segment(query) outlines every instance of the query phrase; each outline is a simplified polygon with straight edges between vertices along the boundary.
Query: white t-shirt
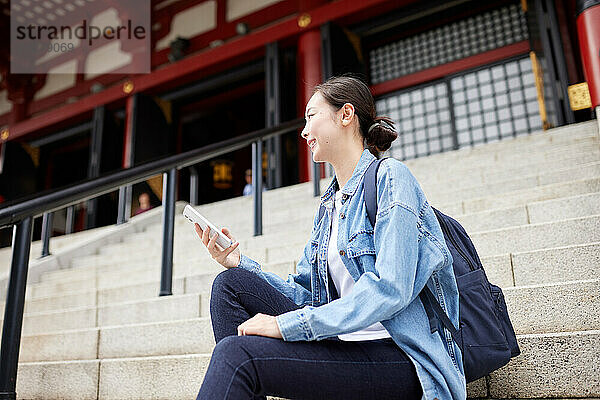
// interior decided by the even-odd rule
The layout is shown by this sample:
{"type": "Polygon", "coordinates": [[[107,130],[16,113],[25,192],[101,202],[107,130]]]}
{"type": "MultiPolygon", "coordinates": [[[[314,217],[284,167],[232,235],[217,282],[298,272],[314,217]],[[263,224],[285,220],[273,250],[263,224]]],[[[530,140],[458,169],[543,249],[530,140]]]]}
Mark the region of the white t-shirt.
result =
{"type": "MultiPolygon", "coordinates": [[[[354,286],[354,281],[341,259],[337,249],[338,219],[339,211],[342,206],[341,198],[343,194],[338,190],[335,195],[334,207],[332,211],[331,229],[331,233],[328,251],[328,269],[336,289],[340,297],[347,295],[351,292],[354,286]]],[[[350,341],[360,341],[390,338],[389,334],[382,324],[378,322],[364,329],[352,333],[339,335],[339,340],[350,341]]]]}

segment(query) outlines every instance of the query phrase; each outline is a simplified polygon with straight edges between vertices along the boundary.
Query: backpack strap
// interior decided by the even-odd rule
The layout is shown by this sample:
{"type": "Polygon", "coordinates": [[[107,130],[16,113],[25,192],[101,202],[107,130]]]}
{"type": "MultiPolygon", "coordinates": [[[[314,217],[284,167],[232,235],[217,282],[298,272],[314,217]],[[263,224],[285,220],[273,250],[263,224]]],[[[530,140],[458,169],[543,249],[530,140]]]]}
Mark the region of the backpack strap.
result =
{"type": "Polygon", "coordinates": [[[437,329],[434,330],[434,325],[431,324],[436,320],[432,320],[431,309],[436,314],[446,329],[450,332],[453,339],[463,352],[463,343],[461,339],[461,335],[450,320],[429,288],[426,285],[419,294],[419,296],[424,305],[430,324],[432,330],[431,333],[434,333],[437,329]]]}
{"type": "Polygon", "coordinates": [[[370,164],[365,173],[363,181],[363,189],[365,200],[367,214],[373,228],[375,226],[377,211],[377,174],[380,164],[385,158],[381,159],[376,159],[370,164]]]}
{"type": "MultiPolygon", "coordinates": [[[[429,321],[431,334],[437,331],[436,315],[445,327],[451,334],[455,341],[462,350],[462,340],[459,340],[459,333],[450,320],[429,288],[425,286],[419,295],[422,302],[429,321]]],[[[363,188],[367,214],[372,226],[375,226],[377,211],[377,174],[380,164],[385,158],[377,159],[370,164],[365,173],[363,184],[363,188]]]]}
{"type": "MultiPolygon", "coordinates": [[[[367,214],[373,228],[375,225],[378,205],[377,204],[377,174],[380,164],[385,159],[377,159],[370,164],[365,173],[363,184],[363,189],[365,200],[367,214]]],[[[431,306],[428,308],[429,299],[423,296],[420,296],[423,303],[429,321],[431,333],[433,333],[437,331],[436,317],[431,306]]]]}

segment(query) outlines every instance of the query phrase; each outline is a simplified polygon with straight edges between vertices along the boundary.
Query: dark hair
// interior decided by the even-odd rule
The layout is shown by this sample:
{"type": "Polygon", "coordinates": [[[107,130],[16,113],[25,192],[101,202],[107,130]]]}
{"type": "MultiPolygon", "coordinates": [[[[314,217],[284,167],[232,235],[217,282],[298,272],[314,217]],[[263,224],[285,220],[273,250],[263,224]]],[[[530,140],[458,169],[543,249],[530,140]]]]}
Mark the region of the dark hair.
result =
{"type": "Polygon", "coordinates": [[[368,149],[377,157],[379,157],[379,153],[388,150],[398,135],[394,127],[394,123],[392,119],[386,116],[377,116],[374,103],[373,97],[366,83],[360,79],[350,75],[341,75],[343,76],[334,77],[315,87],[314,93],[320,93],[328,103],[338,110],[345,104],[349,103],[353,105],[359,122],[360,132],[365,142],[368,149]]]}

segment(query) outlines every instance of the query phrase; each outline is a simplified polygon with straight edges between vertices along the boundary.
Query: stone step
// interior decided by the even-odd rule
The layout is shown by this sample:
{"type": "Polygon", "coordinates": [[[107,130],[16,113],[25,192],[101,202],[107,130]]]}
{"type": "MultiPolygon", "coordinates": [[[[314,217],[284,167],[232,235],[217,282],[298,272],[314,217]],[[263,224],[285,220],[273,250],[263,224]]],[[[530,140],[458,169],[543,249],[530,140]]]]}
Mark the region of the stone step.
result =
{"type": "MultiPolygon", "coordinates": [[[[594,243],[503,255],[482,257],[482,262],[490,281],[504,288],[515,286],[535,285],[596,278],[600,269],[600,243],[594,243]],[[563,268],[568,264],[570,268],[563,268]]],[[[68,308],[88,308],[97,304],[102,305],[154,298],[159,294],[159,278],[149,282],[98,290],[92,289],[82,293],[66,294],[59,292],[58,296],[29,299],[26,303],[26,313],[30,313],[68,308]]],[[[212,281],[218,272],[208,274],[202,273],[173,279],[173,294],[209,293],[212,281]]],[[[265,270],[274,271],[280,268],[278,274],[283,277],[294,270],[294,263],[285,263],[278,266],[264,266],[265,270]]],[[[4,311],[4,303],[0,302],[0,311],[4,311]]]]}
{"type": "MultiPolygon", "coordinates": [[[[85,242],[95,237],[101,236],[105,233],[115,230],[113,226],[106,226],[104,227],[96,228],[67,235],[56,236],[50,238],[50,248],[52,252],[55,252],[62,249],[85,242]]],[[[12,247],[7,247],[0,249],[0,277],[8,275],[10,267],[10,263],[12,258],[12,247]]],[[[40,239],[32,242],[30,250],[30,262],[34,262],[40,257],[42,249],[42,243],[40,239]]]]}
{"type": "Polygon", "coordinates": [[[94,400],[98,399],[98,389],[100,365],[100,360],[80,360],[76,361],[61,361],[20,363],[18,367],[16,390],[18,399],[35,399],[94,400]]]}
{"type": "MultiPolygon", "coordinates": [[[[473,183],[467,174],[465,179],[459,178],[449,179],[449,177],[437,178],[431,182],[420,180],[426,194],[429,198],[441,203],[456,202],[457,199],[464,200],[521,189],[573,180],[578,180],[600,176],[600,151],[596,151],[597,155],[593,162],[583,163],[579,162],[575,165],[569,164],[557,169],[556,165],[536,171],[525,169],[511,173],[503,173],[496,171],[498,178],[485,183],[478,177],[473,183]],[[445,182],[441,186],[440,182],[445,182]]],[[[251,210],[252,204],[248,203],[243,206],[224,208],[221,204],[216,204],[210,208],[206,207],[200,211],[210,219],[224,225],[232,225],[235,221],[240,222],[251,221],[252,214],[251,210]]],[[[289,196],[289,198],[279,198],[271,204],[265,200],[263,205],[266,210],[272,210],[274,216],[286,218],[293,215],[293,211],[299,208],[306,208],[305,202],[312,197],[312,193],[304,193],[303,196],[289,196]],[[277,213],[278,209],[288,210],[288,213],[277,213]]],[[[478,169],[473,174],[482,175],[482,170],[478,169]]],[[[156,225],[154,233],[159,233],[160,227],[156,225]]],[[[308,208],[312,210],[314,205],[310,203],[308,208]]],[[[276,222],[276,220],[264,218],[270,222],[276,222]]]]}
{"type": "MultiPolygon", "coordinates": [[[[145,299],[156,298],[160,292],[160,284],[159,279],[151,282],[139,283],[128,286],[120,286],[112,288],[99,290],[97,291],[98,305],[107,305],[111,304],[145,299]]],[[[178,295],[186,293],[195,293],[193,292],[186,292],[185,289],[186,285],[185,278],[173,278],[172,283],[172,291],[173,295],[178,295]]],[[[202,302],[201,306],[204,306],[206,302],[202,302]]]]}
{"type": "Polygon", "coordinates": [[[518,176],[536,174],[541,174],[553,170],[557,170],[571,168],[577,165],[593,163],[600,161],[600,150],[588,151],[561,159],[544,162],[530,164],[525,166],[497,168],[492,171],[484,169],[467,170],[451,174],[446,172],[442,173],[425,171],[411,171],[415,176],[425,191],[427,192],[432,190],[442,182],[449,187],[471,187],[479,185],[503,182],[509,176],[518,176]]]}
{"type": "MultiPolygon", "coordinates": [[[[536,201],[600,191],[596,182],[600,179],[600,163],[595,162],[561,170],[526,176],[522,176],[501,182],[480,185],[475,187],[456,189],[451,185],[444,186],[454,188],[450,191],[445,190],[425,191],[431,204],[441,209],[459,203],[465,205],[459,209],[453,208],[461,214],[470,213],[492,209],[509,207],[515,205],[515,200],[519,204],[530,201],[536,201]],[[488,207],[485,203],[492,203],[488,207]]],[[[274,210],[265,213],[264,224],[272,228],[274,224],[278,229],[284,224],[304,218],[308,219],[310,224],[318,206],[318,198],[290,200],[290,203],[285,202],[285,209],[280,211],[274,210]]],[[[237,239],[241,240],[253,236],[249,229],[252,225],[252,214],[249,209],[229,210],[227,214],[223,213],[219,214],[213,211],[214,216],[206,216],[221,226],[227,226],[234,232],[237,239]]],[[[151,244],[159,244],[162,239],[162,226],[157,225],[155,230],[146,232],[153,237],[142,241],[151,244]]]]}
{"type": "Polygon", "coordinates": [[[411,162],[418,163],[425,163],[442,159],[449,159],[466,157],[472,154],[495,152],[499,150],[516,150],[528,148],[536,148],[548,144],[555,144],[576,143],[582,140],[586,140],[591,137],[598,137],[598,130],[597,121],[587,121],[582,123],[574,124],[552,129],[547,131],[539,132],[513,138],[507,138],[502,140],[473,147],[464,148],[456,151],[441,153],[417,159],[411,160],[411,162]]]}
{"type": "Polygon", "coordinates": [[[507,288],[503,290],[511,319],[516,333],[523,334],[559,332],[568,332],[600,329],[600,318],[598,318],[600,307],[600,279],[591,280],[507,288]]]}
{"type": "MultiPolygon", "coordinates": [[[[504,288],[519,286],[554,283],[596,278],[600,269],[600,242],[503,255],[482,257],[482,262],[490,281],[504,288]],[[568,264],[570,268],[563,268],[568,264]]],[[[145,299],[155,298],[159,292],[159,282],[157,278],[149,282],[133,284],[98,290],[92,289],[79,293],[66,294],[61,291],[57,296],[29,299],[26,303],[26,313],[56,310],[67,308],[80,308],[145,299]]],[[[218,272],[194,274],[184,277],[174,277],[173,282],[173,294],[208,293],[210,289],[212,281],[218,272]]],[[[274,271],[284,278],[295,270],[294,262],[263,266],[265,270],[274,271]]],[[[0,312],[4,311],[4,302],[0,302],[0,312]]],[[[73,269],[72,273],[79,272],[73,269]]]]}
{"type": "MultiPolygon", "coordinates": [[[[552,248],[600,241],[600,216],[577,218],[547,223],[535,224],[477,233],[472,233],[471,237],[479,253],[483,257],[508,253],[528,252],[545,248],[552,248]],[[555,232],[562,232],[556,236],[555,232]]],[[[30,288],[31,298],[56,294],[86,287],[90,288],[95,287],[102,289],[129,284],[142,283],[144,279],[154,281],[158,279],[158,272],[154,270],[143,271],[144,277],[126,272],[122,276],[106,273],[94,278],[85,278],[69,282],[60,282],[48,284],[43,283],[34,285],[30,288]]],[[[275,266],[280,263],[294,262],[296,257],[300,254],[307,238],[300,243],[267,249],[268,256],[275,266]]],[[[207,264],[201,264],[198,269],[204,271],[207,264]]],[[[211,270],[221,267],[212,263],[211,270]]],[[[284,271],[280,274],[284,275],[289,271],[284,271]]]]}
{"type": "MultiPolygon", "coordinates": [[[[74,361],[20,363],[17,382],[17,391],[19,398],[104,399],[129,399],[150,398],[187,399],[196,396],[210,359],[210,354],[187,354],[163,356],[74,361]]],[[[543,334],[519,335],[518,340],[522,353],[506,366],[491,374],[487,383],[479,381],[480,387],[469,385],[469,397],[480,397],[533,399],[549,397],[568,398],[591,398],[600,396],[600,379],[597,372],[600,367],[600,330],[543,334]],[[479,390],[475,393],[472,388],[479,390]]]]}
{"type": "Polygon", "coordinates": [[[422,163],[424,164],[446,160],[460,159],[472,157],[476,157],[481,155],[525,151],[533,149],[555,146],[571,145],[586,141],[592,138],[598,138],[598,127],[593,127],[591,123],[588,127],[578,128],[581,130],[573,130],[568,133],[555,130],[535,133],[526,136],[522,136],[515,138],[507,138],[502,140],[470,147],[465,147],[455,151],[434,154],[429,156],[411,160],[410,161],[417,164],[422,163]]]}
{"type": "Polygon", "coordinates": [[[152,299],[124,303],[110,304],[98,307],[98,326],[102,327],[106,326],[117,325],[176,320],[181,319],[193,318],[202,316],[202,302],[208,303],[208,299],[203,299],[199,294],[185,294],[181,295],[165,296],[152,299]]]}
{"type": "MultiPolygon", "coordinates": [[[[506,176],[517,176],[539,174],[558,169],[565,169],[579,164],[597,162],[600,158],[600,145],[596,144],[586,147],[575,153],[565,153],[561,148],[543,157],[550,159],[546,161],[531,159],[531,152],[526,153],[528,157],[523,157],[525,164],[512,161],[506,163],[504,167],[497,165],[487,168],[479,161],[472,166],[468,166],[462,171],[455,172],[450,170],[455,164],[424,168],[420,170],[411,165],[408,166],[417,177],[424,188],[439,186],[439,182],[451,183],[450,187],[466,182],[465,187],[471,187],[479,183],[493,183],[506,180],[506,176]],[[468,184],[473,176],[473,181],[468,184]]],[[[263,196],[263,202],[265,209],[269,209],[293,202],[300,203],[305,199],[312,197],[312,185],[307,183],[297,185],[265,192],[263,196]]],[[[221,218],[233,209],[246,209],[251,215],[252,203],[250,198],[236,198],[215,203],[198,206],[199,211],[210,219],[214,217],[221,218]]],[[[326,178],[321,181],[321,191],[323,192],[330,183],[331,178],[326,178]]],[[[466,165],[460,162],[455,165],[466,165]]]]}
{"type": "Polygon", "coordinates": [[[582,195],[531,203],[527,205],[528,217],[530,223],[540,223],[572,218],[582,217],[586,215],[591,215],[600,214],[600,193],[592,193],[582,195]]]}
{"type": "MultiPolygon", "coordinates": [[[[600,192],[600,177],[586,179],[579,179],[567,182],[563,182],[510,191],[497,195],[478,197],[457,201],[457,198],[428,199],[433,206],[451,215],[461,215],[525,205],[532,202],[551,200],[580,195],[600,192]]],[[[297,222],[299,218],[308,219],[310,225],[318,207],[318,199],[311,198],[310,202],[304,206],[292,207],[277,213],[277,217],[273,217],[273,223],[278,223],[278,228],[291,222],[297,222]]],[[[243,232],[246,227],[252,227],[252,220],[240,220],[235,224],[228,224],[224,221],[220,222],[223,226],[228,226],[238,240],[243,237],[236,232],[243,232]]],[[[148,237],[146,241],[158,244],[161,239],[160,234],[148,237]]],[[[219,220],[218,213],[216,217],[207,217],[215,221],[219,220]]],[[[265,213],[265,221],[269,212],[268,209],[265,213]]],[[[282,231],[278,229],[271,232],[282,231]]]]}
{"type": "Polygon", "coordinates": [[[97,326],[98,316],[98,309],[95,307],[85,307],[71,308],[64,310],[59,310],[34,313],[24,314],[23,318],[22,333],[23,336],[57,332],[71,330],[93,328],[97,326]]]}
{"type": "MultiPolygon", "coordinates": [[[[67,294],[63,292],[59,292],[58,295],[46,297],[32,298],[26,300],[24,310],[25,313],[29,313],[50,311],[76,307],[78,308],[95,306],[97,302],[96,290],[77,293],[71,293],[67,294]]],[[[0,304],[2,307],[2,311],[4,308],[4,300],[0,304]]]]}
{"type": "Polygon", "coordinates": [[[489,393],[491,398],[543,398],[596,397],[600,396],[600,376],[598,372],[600,368],[600,330],[567,333],[541,334],[522,335],[518,339],[521,355],[512,359],[508,365],[491,374],[489,378],[489,393]]]}
{"type": "Polygon", "coordinates": [[[410,170],[414,170],[415,174],[428,177],[428,179],[445,178],[458,175],[465,175],[472,171],[476,171],[478,166],[485,172],[492,172],[505,169],[512,169],[520,167],[525,171],[529,165],[540,163],[545,163],[557,159],[564,159],[571,158],[578,154],[598,151],[600,146],[597,138],[590,138],[583,142],[578,144],[550,145],[539,148],[527,148],[520,151],[507,151],[495,153],[487,153],[476,156],[462,157],[451,159],[441,160],[427,164],[423,163],[408,164],[410,170]],[[441,166],[446,169],[440,170],[441,166]]]}
{"type": "Polygon", "coordinates": [[[182,295],[165,296],[120,303],[113,303],[96,307],[85,307],[45,312],[25,314],[23,320],[23,335],[28,335],[58,332],[66,330],[80,329],[120,325],[194,318],[206,315],[209,300],[205,299],[204,306],[199,294],[180,294],[182,295]]]}
{"type": "MultiPolygon", "coordinates": [[[[449,215],[458,216],[493,210],[511,208],[525,205],[533,202],[551,200],[580,195],[600,192],[600,177],[569,182],[547,185],[518,190],[498,195],[476,198],[459,202],[445,201],[430,201],[434,206],[449,215]]],[[[318,206],[318,201],[313,201],[309,204],[301,207],[296,207],[281,213],[281,220],[274,221],[271,229],[264,229],[264,235],[275,234],[281,235],[290,224],[310,227],[318,206]]],[[[235,238],[243,244],[246,239],[253,240],[251,233],[247,232],[247,227],[253,225],[250,220],[244,221],[238,220],[235,225],[224,223],[232,232],[235,238]]],[[[127,244],[136,243],[143,243],[156,249],[160,248],[162,241],[162,235],[158,230],[154,233],[146,233],[143,239],[136,236],[136,240],[127,241],[127,244]]],[[[180,255],[179,247],[191,246],[175,241],[175,253],[180,255]]],[[[186,236],[182,236],[182,241],[186,238],[184,243],[190,238],[195,239],[191,233],[186,236]]]]}
{"type": "MultiPolygon", "coordinates": [[[[526,242],[523,235],[529,232],[529,236],[534,238],[539,243],[545,244],[549,247],[557,247],[595,241],[599,230],[595,230],[598,217],[580,218],[557,222],[531,225],[479,233],[471,233],[481,256],[532,250],[537,248],[528,247],[527,243],[516,245],[513,239],[518,238],[526,242]],[[555,236],[552,229],[567,229],[561,227],[569,227],[569,235],[555,236]],[[586,227],[591,236],[587,237],[581,228],[586,227]],[[545,241],[546,236],[554,239],[553,244],[545,241]],[[512,243],[507,247],[497,249],[498,245],[503,246],[507,243],[512,243]],[[488,250],[490,246],[496,245],[496,249],[488,250]],[[485,246],[490,240],[494,245],[485,246]],[[539,231],[545,232],[541,237],[539,231]]],[[[145,280],[155,281],[158,275],[157,268],[145,270],[143,278],[128,271],[121,276],[104,272],[92,278],[85,271],[81,279],[69,282],[61,281],[51,285],[43,284],[32,285],[28,290],[30,294],[29,298],[45,297],[86,287],[90,288],[95,287],[103,289],[126,284],[140,283],[145,280]],[[131,279],[123,283],[124,279],[131,279]]],[[[208,264],[213,270],[221,268],[216,263],[205,264],[202,259],[200,267],[203,272],[208,264]]],[[[288,259],[291,254],[299,254],[307,239],[302,239],[302,243],[296,246],[296,253],[286,252],[288,259]]],[[[268,249],[270,255],[275,257],[280,248],[268,249]]],[[[193,261],[188,261],[188,265],[195,269],[193,261]]],[[[266,235],[263,239],[269,240],[266,235]]],[[[589,196],[593,200],[594,196],[589,196]]]]}
{"type": "MultiPolygon", "coordinates": [[[[534,202],[528,205],[455,216],[456,219],[464,225],[468,232],[472,232],[524,225],[567,218],[581,217],[600,212],[599,204],[600,196],[599,192],[590,194],[557,199],[550,201],[534,202]]],[[[308,241],[310,229],[310,224],[307,217],[301,228],[287,234],[285,229],[278,233],[265,234],[258,237],[252,237],[244,241],[240,240],[242,250],[254,249],[277,242],[286,241],[290,243],[308,241]]],[[[94,259],[94,262],[104,262],[101,256],[91,256],[87,259],[94,259]]],[[[160,255],[160,249],[156,249],[154,256],[160,255]]],[[[196,242],[196,238],[191,238],[196,242]]]]}
{"type": "Polygon", "coordinates": [[[100,338],[98,350],[100,359],[114,358],[167,355],[177,355],[195,353],[211,353],[215,344],[209,317],[204,317],[187,320],[112,327],[102,328],[100,332],[100,338]]]}
{"type": "Polygon", "coordinates": [[[66,330],[50,333],[34,333],[24,334],[21,338],[21,345],[19,353],[19,362],[61,361],[74,360],[88,360],[98,358],[98,350],[99,328],[93,327],[89,328],[72,330],[66,330]]]}
{"type": "MultiPolygon", "coordinates": [[[[78,359],[134,357],[196,353],[211,353],[214,343],[209,317],[168,321],[153,317],[145,317],[159,322],[132,324],[126,318],[123,326],[102,326],[98,328],[23,336],[20,362],[78,359]]],[[[507,305],[515,331],[520,334],[583,331],[600,329],[600,321],[597,316],[600,305],[600,279],[543,285],[506,288],[504,292],[507,305]]],[[[133,310],[124,311],[129,315],[140,310],[149,310],[139,302],[126,304],[133,306],[133,310]]],[[[123,309],[122,304],[114,304],[115,308],[123,309]]],[[[99,312],[99,325],[103,321],[99,312]]],[[[163,310],[149,311],[158,314],[163,310]]],[[[202,297],[208,299],[208,294],[202,297]]]]}
{"type": "MultiPolygon", "coordinates": [[[[432,166],[427,163],[440,160],[447,166],[448,162],[467,160],[470,154],[484,153],[487,159],[491,158],[488,153],[494,154],[492,158],[496,158],[495,154],[496,148],[506,147],[506,152],[510,154],[516,154],[511,142],[515,144],[517,149],[522,149],[525,161],[530,160],[532,153],[539,152],[540,148],[545,148],[536,141],[551,143],[550,150],[554,145],[554,150],[551,161],[555,161],[565,153],[565,144],[574,150],[583,143],[598,141],[597,127],[593,122],[564,131],[560,131],[566,127],[553,130],[554,133],[545,132],[518,138],[504,140],[500,142],[488,144],[484,146],[443,153],[408,161],[405,163],[414,171],[422,165],[425,171],[430,171],[432,166]]],[[[267,205],[280,203],[283,194],[289,193],[291,197],[296,197],[300,194],[306,194],[306,197],[310,197],[312,192],[312,183],[304,183],[268,191],[263,194],[263,200],[267,205]]],[[[246,206],[251,209],[252,199],[245,196],[200,206],[199,210],[207,216],[212,208],[218,215],[228,210],[246,206]]],[[[332,178],[324,178],[321,182],[322,189],[328,185],[332,178]]],[[[471,171],[481,171],[481,166],[478,161],[471,171]]],[[[510,167],[514,167],[514,162],[510,162],[510,167]]],[[[448,179],[448,175],[444,175],[443,179],[448,179]]],[[[532,166],[537,165],[533,162],[532,166]]],[[[586,146],[586,154],[588,149],[586,146]]]]}
{"type": "Polygon", "coordinates": [[[482,264],[490,281],[503,288],[541,284],[547,284],[597,278],[600,267],[600,243],[585,244],[518,253],[481,257],[482,264]],[[569,268],[564,267],[569,264],[569,268]]]}
{"type": "Polygon", "coordinates": [[[558,282],[569,281],[579,279],[587,279],[598,278],[600,271],[600,242],[586,244],[569,246],[557,248],[539,250],[530,252],[512,253],[511,258],[515,282],[518,285],[532,285],[545,282],[558,282]]]}
{"type": "MultiPolygon", "coordinates": [[[[142,293],[157,295],[161,272],[161,268],[158,264],[150,268],[145,266],[137,267],[132,267],[126,270],[112,271],[106,267],[96,267],[71,270],[69,275],[61,275],[62,279],[58,280],[51,279],[29,287],[28,303],[49,302],[48,309],[56,309],[50,306],[55,303],[65,305],[70,304],[68,296],[80,296],[87,300],[82,304],[76,300],[72,303],[82,306],[95,302],[91,294],[98,290],[97,302],[101,305],[114,298],[118,300],[112,302],[131,300],[123,291],[140,284],[142,293]],[[70,289],[69,295],[65,294],[66,288],[70,289]],[[45,297],[39,297],[40,292],[45,297]]],[[[173,278],[173,290],[182,294],[184,286],[188,293],[198,293],[207,289],[198,290],[199,284],[207,276],[213,277],[225,269],[211,259],[190,260],[185,268],[175,270],[173,278]]],[[[295,261],[283,262],[263,265],[263,271],[272,272],[284,277],[295,271],[295,261]]],[[[31,311],[44,311],[35,306],[31,311]]]]}
{"type": "Polygon", "coordinates": [[[571,182],[578,179],[591,179],[600,177],[600,163],[591,163],[580,167],[554,171],[543,174],[526,176],[510,179],[502,182],[498,182],[467,188],[453,189],[449,191],[446,189],[441,189],[434,192],[430,191],[425,191],[426,196],[432,204],[439,203],[444,204],[461,199],[465,201],[476,198],[495,195],[500,196],[513,191],[527,189],[564,182],[571,182]]]}
{"type": "MultiPolygon", "coordinates": [[[[517,252],[522,252],[595,242],[600,241],[600,215],[588,217],[569,219],[562,221],[528,225],[469,234],[478,252],[481,257],[517,252]],[[555,234],[561,232],[560,236],[555,234]]],[[[294,244],[287,244],[276,247],[267,248],[267,262],[282,262],[289,259],[294,254],[300,254],[306,242],[302,241],[294,244]]]]}
{"type": "MultiPolygon", "coordinates": [[[[579,195],[595,193],[600,192],[600,177],[596,178],[582,179],[523,189],[505,193],[501,195],[485,196],[462,201],[462,210],[461,214],[469,214],[489,210],[511,207],[539,201],[551,200],[579,195]]],[[[440,209],[444,211],[444,204],[455,204],[449,201],[443,202],[437,202],[431,201],[432,205],[440,204],[440,209]]]]}
{"type": "Polygon", "coordinates": [[[535,224],[476,233],[471,234],[470,236],[478,252],[481,256],[531,251],[600,241],[600,215],[570,219],[554,222],[535,224]]]}
{"type": "MultiPolygon", "coordinates": [[[[411,170],[426,194],[433,195],[438,195],[439,190],[446,188],[463,189],[474,188],[485,185],[502,184],[511,178],[526,177],[548,174],[553,171],[557,171],[576,167],[580,165],[584,165],[596,163],[600,160],[600,150],[595,150],[571,157],[567,160],[549,161],[531,165],[507,167],[503,168],[498,167],[492,170],[484,168],[446,173],[444,175],[432,176],[426,175],[425,173],[411,170]],[[583,162],[584,158],[587,162],[583,162]]],[[[445,166],[438,166],[436,170],[443,169],[445,166]]]]}
{"type": "Polygon", "coordinates": [[[214,346],[214,341],[210,319],[206,317],[192,319],[92,328],[22,336],[19,358],[20,363],[27,362],[81,360],[166,355],[176,355],[194,353],[211,353],[214,346]]]}
{"type": "Polygon", "coordinates": [[[505,228],[525,225],[556,221],[573,218],[584,217],[589,215],[600,214],[600,193],[587,194],[538,202],[532,202],[526,205],[492,210],[469,214],[452,216],[461,223],[467,232],[475,232],[505,228]]]}

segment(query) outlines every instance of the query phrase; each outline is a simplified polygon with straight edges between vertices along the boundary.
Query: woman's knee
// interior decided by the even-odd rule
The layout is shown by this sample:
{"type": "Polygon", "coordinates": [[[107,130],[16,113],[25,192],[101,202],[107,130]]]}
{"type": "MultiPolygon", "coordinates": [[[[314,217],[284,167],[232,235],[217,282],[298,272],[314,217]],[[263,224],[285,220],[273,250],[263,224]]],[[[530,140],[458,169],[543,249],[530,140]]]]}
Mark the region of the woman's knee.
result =
{"type": "Polygon", "coordinates": [[[225,363],[234,370],[242,367],[249,362],[252,358],[251,354],[248,350],[247,345],[248,337],[242,336],[226,336],[215,345],[212,356],[215,362],[220,363],[225,363]]]}
{"type": "Polygon", "coordinates": [[[233,268],[220,272],[213,281],[212,286],[212,293],[222,292],[228,289],[235,289],[235,287],[239,285],[244,276],[247,276],[247,274],[251,274],[251,272],[244,270],[240,268],[233,268]]]}

